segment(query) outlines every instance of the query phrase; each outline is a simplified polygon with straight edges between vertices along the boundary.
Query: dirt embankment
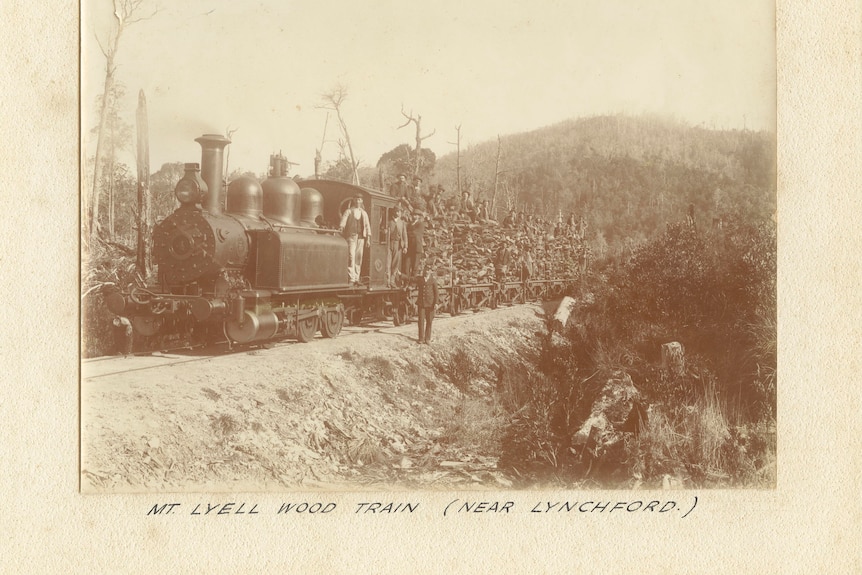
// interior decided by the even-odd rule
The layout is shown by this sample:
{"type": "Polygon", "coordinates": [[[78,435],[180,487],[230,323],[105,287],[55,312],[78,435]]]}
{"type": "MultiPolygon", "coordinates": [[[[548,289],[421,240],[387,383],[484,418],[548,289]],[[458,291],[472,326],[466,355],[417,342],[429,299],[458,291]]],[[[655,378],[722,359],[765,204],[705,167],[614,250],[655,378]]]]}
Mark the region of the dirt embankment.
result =
{"type": "Polygon", "coordinates": [[[317,339],[309,344],[287,343],[215,357],[177,356],[114,358],[84,363],[82,370],[82,485],[85,491],[271,490],[290,488],[394,488],[511,487],[512,481],[498,465],[504,428],[509,418],[493,392],[507,370],[529,370],[535,361],[536,333],[544,330],[544,312],[540,306],[526,305],[435,320],[433,344],[417,345],[415,323],[396,328],[383,324],[347,329],[335,340],[317,339]]]}

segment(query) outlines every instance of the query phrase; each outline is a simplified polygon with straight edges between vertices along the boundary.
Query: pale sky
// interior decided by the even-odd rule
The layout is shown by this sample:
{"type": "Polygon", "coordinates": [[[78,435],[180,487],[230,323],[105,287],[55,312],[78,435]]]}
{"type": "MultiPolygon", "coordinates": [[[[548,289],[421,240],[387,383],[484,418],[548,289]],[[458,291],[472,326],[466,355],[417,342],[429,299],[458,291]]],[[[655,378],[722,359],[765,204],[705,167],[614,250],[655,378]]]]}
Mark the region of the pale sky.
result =
{"type": "MultiPolygon", "coordinates": [[[[688,0],[599,1],[443,0],[416,2],[381,0],[350,2],[327,0],[191,0],[180,3],[152,0],[150,6],[163,6],[157,16],[127,28],[121,41],[117,77],[128,89],[122,112],[133,124],[138,91],[143,88],[148,100],[151,169],[172,161],[200,161],[200,147],[192,140],[204,133],[224,133],[228,126],[235,129],[229,165],[264,173],[270,153],[280,151],[299,164],[291,173],[312,175],[314,151],[321,144],[327,112],[317,109],[321,94],[341,82],[350,92],[342,110],[357,154],[363,165],[375,165],[380,155],[402,143],[414,143],[414,126],[397,129],[404,120],[400,108],[422,115],[423,133],[437,132],[422,144],[441,156],[455,149],[455,125],[462,124],[462,147],[516,132],[527,131],[571,118],[614,113],[654,113],[709,127],[775,130],[774,3],[757,0],[692,1],[688,0]]],[[[110,0],[82,0],[82,128],[85,134],[96,121],[94,101],[104,82],[104,61],[94,41],[94,32],[104,36],[112,9],[110,0]]],[[[338,156],[336,122],[330,118],[323,160],[333,160],[338,156]]],[[[84,143],[92,155],[93,143],[84,143]]]]}

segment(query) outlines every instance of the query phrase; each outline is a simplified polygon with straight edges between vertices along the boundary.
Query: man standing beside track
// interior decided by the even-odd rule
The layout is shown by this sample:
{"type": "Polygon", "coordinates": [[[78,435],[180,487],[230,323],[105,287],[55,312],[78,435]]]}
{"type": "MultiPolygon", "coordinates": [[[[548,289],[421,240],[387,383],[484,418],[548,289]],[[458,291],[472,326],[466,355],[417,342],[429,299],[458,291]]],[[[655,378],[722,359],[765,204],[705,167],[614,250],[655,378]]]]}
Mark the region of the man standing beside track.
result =
{"type": "Polygon", "coordinates": [[[418,317],[418,344],[431,344],[432,323],[435,315],[435,310],[438,299],[438,287],[433,266],[426,264],[423,268],[422,274],[418,283],[418,295],[417,299],[418,317]]]}
{"type": "Polygon", "coordinates": [[[348,242],[348,279],[354,285],[360,285],[362,260],[365,246],[370,244],[370,225],[367,213],[363,207],[363,201],[361,197],[356,197],[351,200],[351,207],[345,210],[340,223],[339,230],[348,242]]]}

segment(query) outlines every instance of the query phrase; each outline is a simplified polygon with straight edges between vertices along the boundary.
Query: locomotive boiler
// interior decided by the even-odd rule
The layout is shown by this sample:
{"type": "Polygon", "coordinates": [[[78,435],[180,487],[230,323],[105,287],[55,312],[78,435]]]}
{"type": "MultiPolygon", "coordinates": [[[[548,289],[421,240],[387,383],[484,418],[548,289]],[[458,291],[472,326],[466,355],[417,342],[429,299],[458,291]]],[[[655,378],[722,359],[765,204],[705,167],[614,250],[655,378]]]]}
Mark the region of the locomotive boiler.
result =
{"type": "MultiPolygon", "coordinates": [[[[319,329],[325,337],[335,337],[340,331],[346,316],[356,322],[372,303],[389,313],[403,303],[403,291],[384,288],[385,250],[369,249],[363,265],[363,285],[356,287],[347,282],[347,242],[335,231],[319,227],[318,221],[338,222],[351,197],[363,197],[367,205],[385,215],[395,204],[389,197],[372,190],[338,182],[312,181],[302,187],[286,175],[287,161],[281,155],[271,157],[271,176],[261,183],[247,175],[233,180],[223,194],[223,151],[229,140],[221,135],[205,135],[196,139],[202,149],[201,163],[185,163],[185,173],[174,188],[179,207],[153,229],[153,260],[157,267],[157,285],[111,294],[106,301],[111,312],[129,317],[136,332],[146,336],[183,331],[225,335],[230,342],[247,343],[292,334],[301,341],[309,341],[319,329]]],[[[374,222],[372,233],[378,232],[379,222],[374,222]]]]}

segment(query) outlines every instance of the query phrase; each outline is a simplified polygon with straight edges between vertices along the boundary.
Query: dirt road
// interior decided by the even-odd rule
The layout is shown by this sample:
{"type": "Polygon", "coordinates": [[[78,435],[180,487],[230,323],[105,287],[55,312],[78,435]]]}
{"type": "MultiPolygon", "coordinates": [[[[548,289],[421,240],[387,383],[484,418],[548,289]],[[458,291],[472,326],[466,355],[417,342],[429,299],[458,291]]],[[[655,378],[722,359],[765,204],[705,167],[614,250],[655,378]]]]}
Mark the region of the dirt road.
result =
{"type": "Polygon", "coordinates": [[[158,491],[281,490],[291,488],[399,488],[506,487],[512,484],[498,466],[500,436],[507,416],[494,402],[492,391],[501,365],[528,365],[536,331],[543,330],[543,309],[535,304],[436,319],[432,345],[417,345],[415,322],[397,328],[385,323],[345,328],[340,337],[303,344],[289,342],[212,357],[183,354],[89,360],[82,365],[81,404],[82,432],[82,487],[85,491],[108,492],[158,491]]]}

